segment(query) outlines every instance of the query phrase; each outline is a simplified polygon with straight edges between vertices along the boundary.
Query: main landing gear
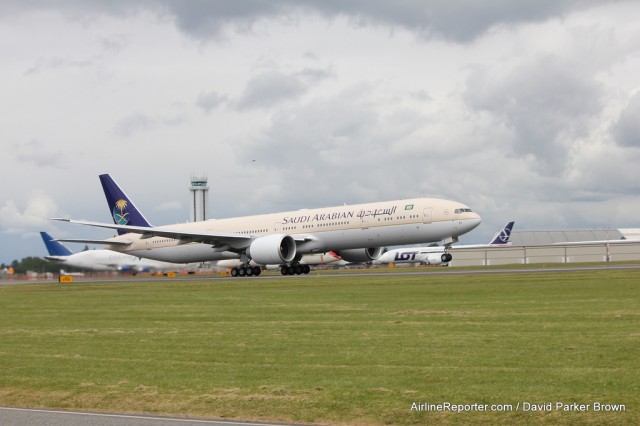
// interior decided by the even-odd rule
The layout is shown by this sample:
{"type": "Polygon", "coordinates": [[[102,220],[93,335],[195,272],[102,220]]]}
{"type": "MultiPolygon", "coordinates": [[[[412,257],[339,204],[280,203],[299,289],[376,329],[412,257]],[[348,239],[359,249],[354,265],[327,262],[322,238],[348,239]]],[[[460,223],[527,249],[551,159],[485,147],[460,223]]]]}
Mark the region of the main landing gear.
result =
{"type": "Polygon", "coordinates": [[[295,264],[289,265],[285,265],[281,266],[281,274],[284,275],[295,275],[308,274],[310,271],[310,267],[307,265],[302,265],[297,263],[295,264]]]}
{"type": "Polygon", "coordinates": [[[447,263],[451,261],[452,260],[452,256],[450,253],[446,252],[441,255],[441,259],[443,263],[447,263]]]}
{"type": "Polygon", "coordinates": [[[253,267],[249,266],[242,266],[238,267],[235,267],[231,269],[231,274],[233,277],[254,276],[259,276],[262,272],[261,268],[257,266],[253,267]]]}

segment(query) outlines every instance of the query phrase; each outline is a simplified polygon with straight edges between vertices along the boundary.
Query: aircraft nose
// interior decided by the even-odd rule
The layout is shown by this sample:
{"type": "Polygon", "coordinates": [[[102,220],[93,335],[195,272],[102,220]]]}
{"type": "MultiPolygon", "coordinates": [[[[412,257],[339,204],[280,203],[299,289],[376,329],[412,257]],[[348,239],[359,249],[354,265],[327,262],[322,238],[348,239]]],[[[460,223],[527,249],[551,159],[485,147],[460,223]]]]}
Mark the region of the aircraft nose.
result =
{"type": "Polygon", "coordinates": [[[481,224],[481,217],[477,213],[473,212],[472,211],[471,216],[469,219],[465,221],[465,225],[467,229],[467,232],[473,229],[474,229],[481,224]]]}

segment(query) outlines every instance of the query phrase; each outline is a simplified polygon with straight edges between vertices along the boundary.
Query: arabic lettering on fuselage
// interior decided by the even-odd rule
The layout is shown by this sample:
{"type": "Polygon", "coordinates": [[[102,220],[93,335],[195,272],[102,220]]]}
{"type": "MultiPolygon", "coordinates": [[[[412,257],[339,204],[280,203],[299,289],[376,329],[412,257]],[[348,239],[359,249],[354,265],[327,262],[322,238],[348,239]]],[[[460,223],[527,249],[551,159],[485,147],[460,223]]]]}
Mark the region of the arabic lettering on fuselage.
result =
{"type": "Polygon", "coordinates": [[[283,218],[282,223],[284,225],[290,224],[307,223],[331,221],[356,217],[363,219],[367,217],[375,217],[384,215],[391,216],[396,212],[397,208],[398,207],[394,206],[390,208],[369,210],[361,210],[356,213],[353,211],[326,213],[320,213],[313,215],[305,215],[286,217],[283,218]]]}

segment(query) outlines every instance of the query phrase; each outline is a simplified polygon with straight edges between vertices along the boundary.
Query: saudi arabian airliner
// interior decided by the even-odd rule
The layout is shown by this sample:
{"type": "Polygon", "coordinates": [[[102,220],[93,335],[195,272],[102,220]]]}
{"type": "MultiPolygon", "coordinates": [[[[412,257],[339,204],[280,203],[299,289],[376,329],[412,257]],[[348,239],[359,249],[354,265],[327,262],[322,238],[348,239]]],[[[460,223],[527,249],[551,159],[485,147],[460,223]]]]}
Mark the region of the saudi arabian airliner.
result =
{"type": "Polygon", "coordinates": [[[100,178],[114,223],[110,224],[58,218],[54,220],[118,230],[119,235],[105,240],[59,240],[77,242],[106,244],[109,249],[136,256],[176,263],[197,262],[237,258],[243,265],[232,269],[232,276],[260,275],[261,267],[249,265],[251,260],[259,265],[280,264],[283,274],[305,273],[299,262],[303,254],[334,252],[348,262],[369,262],[379,257],[384,246],[418,244],[443,241],[447,249],[462,235],[476,228],[482,219],[466,205],[455,201],[431,198],[419,198],[311,209],[153,227],[108,174],[102,174],[100,178]]]}

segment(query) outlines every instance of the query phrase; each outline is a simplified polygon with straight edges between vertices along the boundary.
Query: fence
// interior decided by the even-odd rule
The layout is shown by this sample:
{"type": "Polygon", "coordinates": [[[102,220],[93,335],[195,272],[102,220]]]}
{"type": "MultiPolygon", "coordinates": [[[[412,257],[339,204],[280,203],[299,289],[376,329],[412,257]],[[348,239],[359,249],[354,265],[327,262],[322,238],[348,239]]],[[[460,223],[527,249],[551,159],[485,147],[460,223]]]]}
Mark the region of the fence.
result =
{"type": "Polygon", "coordinates": [[[557,263],[603,262],[640,260],[640,241],[611,242],[613,243],[571,243],[548,245],[495,247],[481,248],[456,249],[452,250],[453,259],[450,266],[472,266],[518,264],[557,263]]]}

